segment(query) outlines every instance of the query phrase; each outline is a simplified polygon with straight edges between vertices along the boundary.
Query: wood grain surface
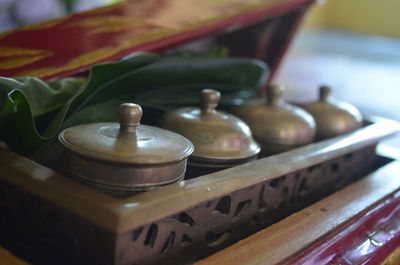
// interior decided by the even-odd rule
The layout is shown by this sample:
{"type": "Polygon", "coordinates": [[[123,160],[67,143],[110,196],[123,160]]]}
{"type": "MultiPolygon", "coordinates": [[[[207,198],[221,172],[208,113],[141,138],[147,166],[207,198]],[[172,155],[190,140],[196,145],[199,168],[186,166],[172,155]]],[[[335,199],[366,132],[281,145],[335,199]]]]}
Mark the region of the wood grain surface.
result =
{"type": "Polygon", "coordinates": [[[194,179],[173,184],[140,194],[119,198],[93,189],[61,175],[26,158],[15,154],[5,149],[0,148],[0,178],[9,183],[30,191],[34,195],[47,201],[51,201],[67,211],[78,215],[100,226],[119,233],[123,233],[147,223],[151,220],[158,220],[166,217],[172,213],[183,211],[204,201],[206,196],[210,200],[240,189],[310,166],[323,162],[373,144],[399,131],[399,124],[391,121],[382,121],[351,133],[316,143],[274,156],[263,158],[253,162],[200,177],[194,179]]]}
{"type": "Polygon", "coordinates": [[[223,264],[262,265],[284,263],[297,255],[306,249],[320,242],[331,233],[341,229],[354,220],[362,216],[370,209],[378,205],[388,198],[393,197],[400,188],[400,178],[398,177],[400,170],[400,162],[395,161],[381,168],[367,177],[341,190],[313,205],[256,234],[241,241],[195,264],[198,265],[210,265],[223,264]]]}

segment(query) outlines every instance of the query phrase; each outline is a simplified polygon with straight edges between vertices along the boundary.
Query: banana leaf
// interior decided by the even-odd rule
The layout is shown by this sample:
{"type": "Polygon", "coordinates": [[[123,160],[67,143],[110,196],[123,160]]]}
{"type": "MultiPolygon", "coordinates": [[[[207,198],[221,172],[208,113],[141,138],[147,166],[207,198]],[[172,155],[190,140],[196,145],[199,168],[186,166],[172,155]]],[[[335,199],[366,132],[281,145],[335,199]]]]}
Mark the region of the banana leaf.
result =
{"type": "MultiPolygon", "coordinates": [[[[88,81],[86,85],[81,87],[81,89],[72,97],[67,101],[57,114],[46,130],[46,134],[54,134],[54,132],[59,131],[67,116],[75,110],[86,106],[87,98],[95,97],[100,90],[100,88],[118,78],[125,75],[125,74],[147,65],[153,63],[161,58],[160,55],[152,53],[136,53],[127,57],[120,61],[92,66],[91,71],[90,70],[88,81]]],[[[116,96],[111,86],[107,92],[106,100],[115,99],[116,96]]]]}
{"type": "Polygon", "coordinates": [[[88,83],[85,78],[66,78],[51,82],[47,84],[39,79],[31,77],[13,79],[11,78],[0,77],[0,140],[6,142],[9,147],[16,152],[23,154],[31,153],[41,145],[54,139],[57,135],[64,121],[71,102],[79,102],[79,99],[92,92],[102,83],[107,81],[128,71],[150,63],[159,58],[157,54],[135,54],[130,57],[118,62],[111,63],[95,66],[90,73],[88,83]]]}
{"type": "Polygon", "coordinates": [[[39,79],[28,77],[15,79],[5,78],[0,78],[0,139],[4,141],[13,149],[18,152],[23,152],[32,151],[38,146],[53,138],[57,131],[45,133],[45,125],[53,118],[51,114],[64,105],[66,100],[76,93],[81,86],[86,80],[85,78],[68,78],[47,84],[39,79]]]}
{"type": "Polygon", "coordinates": [[[143,53],[134,55],[117,62],[93,66],[86,83],[82,78],[64,79],[47,84],[36,78],[13,79],[5,78],[0,78],[0,139],[4,141],[15,151],[22,153],[30,153],[42,144],[55,138],[62,128],[84,123],[116,120],[117,106],[123,102],[135,102],[142,105],[145,109],[144,123],[151,123],[164,111],[173,108],[198,104],[198,95],[201,89],[206,88],[218,89],[222,93],[221,106],[228,106],[251,97],[255,92],[266,80],[268,76],[268,68],[262,61],[244,58],[218,58],[207,56],[188,56],[172,55],[162,56],[150,53],[143,53]]]}
{"type": "Polygon", "coordinates": [[[255,60],[243,58],[206,58],[169,57],[126,73],[99,86],[94,93],[87,96],[78,104],[71,108],[69,117],[63,127],[67,127],[91,122],[106,121],[115,121],[117,117],[117,106],[122,102],[133,101],[145,107],[145,114],[142,121],[153,125],[156,117],[155,113],[185,106],[198,105],[199,91],[204,88],[211,88],[218,89],[223,96],[220,103],[221,107],[239,103],[253,96],[255,91],[266,81],[267,71],[265,64],[255,60]]]}

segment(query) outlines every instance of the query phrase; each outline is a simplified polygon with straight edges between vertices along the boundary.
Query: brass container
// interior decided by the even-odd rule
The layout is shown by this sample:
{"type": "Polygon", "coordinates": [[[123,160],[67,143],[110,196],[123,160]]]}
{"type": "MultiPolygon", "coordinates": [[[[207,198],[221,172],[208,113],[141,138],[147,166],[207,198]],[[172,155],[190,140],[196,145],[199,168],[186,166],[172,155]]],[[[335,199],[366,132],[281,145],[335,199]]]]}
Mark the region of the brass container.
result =
{"type": "Polygon", "coordinates": [[[293,105],[286,103],[282,98],[283,86],[272,86],[268,89],[267,102],[256,100],[232,109],[233,113],[244,120],[250,127],[253,133],[255,140],[261,145],[262,149],[261,153],[263,156],[270,155],[282,152],[304,145],[311,143],[314,139],[316,126],[313,117],[308,113],[302,109],[293,105]]]}
{"type": "Polygon", "coordinates": [[[319,90],[319,100],[313,103],[300,105],[313,116],[316,122],[317,128],[316,138],[319,140],[325,139],[350,132],[358,128],[362,125],[362,115],[359,110],[352,105],[342,101],[335,99],[330,96],[331,92],[330,88],[326,86],[321,86],[319,90]]]}
{"type": "Polygon", "coordinates": [[[118,192],[146,190],[156,186],[164,185],[181,180],[184,176],[188,157],[194,150],[193,144],[185,138],[175,133],[158,128],[139,124],[143,112],[139,105],[131,103],[125,103],[119,107],[119,123],[96,123],[72,127],[60,132],[59,141],[66,151],[63,157],[63,171],[83,182],[98,188],[118,192]]]}
{"type": "Polygon", "coordinates": [[[260,150],[259,145],[253,140],[251,131],[247,125],[241,120],[233,115],[215,110],[220,99],[220,92],[209,89],[203,89],[200,95],[200,101],[201,107],[182,108],[166,113],[160,120],[160,127],[165,128],[178,133],[188,138],[193,142],[195,149],[188,162],[189,166],[194,166],[202,168],[226,168],[247,162],[256,158],[260,150]]]}

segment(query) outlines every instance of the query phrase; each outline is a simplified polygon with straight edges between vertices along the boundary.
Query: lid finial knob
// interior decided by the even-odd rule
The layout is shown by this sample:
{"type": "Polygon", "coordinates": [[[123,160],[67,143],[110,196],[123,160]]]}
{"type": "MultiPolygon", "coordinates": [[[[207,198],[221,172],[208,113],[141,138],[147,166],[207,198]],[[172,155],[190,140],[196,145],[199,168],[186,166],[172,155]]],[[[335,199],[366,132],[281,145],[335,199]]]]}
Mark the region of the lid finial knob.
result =
{"type": "Polygon", "coordinates": [[[220,92],[217,91],[212,89],[203,89],[201,92],[200,97],[201,109],[203,114],[209,113],[213,113],[215,110],[221,97],[220,92]]]}
{"type": "Polygon", "coordinates": [[[142,116],[142,110],[141,106],[133,103],[124,103],[119,106],[118,117],[119,115],[120,131],[122,133],[132,133],[136,132],[136,127],[140,124],[140,120],[142,116]]]}
{"type": "Polygon", "coordinates": [[[323,85],[321,87],[320,85],[319,92],[319,100],[322,102],[327,102],[329,95],[330,97],[331,92],[331,88],[329,86],[323,85]]]}
{"type": "Polygon", "coordinates": [[[268,90],[267,95],[267,101],[269,105],[276,105],[281,101],[283,93],[284,87],[283,85],[271,85],[268,90]]]}

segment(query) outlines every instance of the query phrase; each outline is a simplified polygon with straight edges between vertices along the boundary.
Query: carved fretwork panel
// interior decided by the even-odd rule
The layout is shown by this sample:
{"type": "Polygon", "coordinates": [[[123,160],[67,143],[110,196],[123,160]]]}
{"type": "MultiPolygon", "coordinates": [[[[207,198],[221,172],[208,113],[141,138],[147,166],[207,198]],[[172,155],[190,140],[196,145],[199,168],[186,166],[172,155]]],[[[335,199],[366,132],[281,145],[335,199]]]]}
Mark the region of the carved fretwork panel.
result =
{"type": "Polygon", "coordinates": [[[68,265],[79,264],[85,264],[108,265],[114,263],[114,258],[115,234],[99,228],[79,217],[68,213],[53,205],[21,190],[19,190],[16,186],[12,186],[0,181],[0,245],[6,246],[17,255],[22,257],[34,264],[68,265]]]}
{"type": "Polygon", "coordinates": [[[375,154],[375,144],[350,153],[271,178],[266,178],[254,184],[215,197],[204,195],[204,200],[178,212],[174,212],[162,219],[153,219],[150,212],[147,218],[148,222],[121,234],[99,227],[92,222],[68,211],[17,186],[7,183],[0,179],[0,243],[33,264],[47,265],[107,265],[172,264],[183,264],[200,259],[264,228],[348,184],[374,169],[378,157],[375,154]]]}
{"type": "Polygon", "coordinates": [[[371,146],[340,157],[274,178],[250,187],[235,191],[218,198],[207,200],[185,211],[174,214],[161,220],[155,220],[130,232],[120,235],[117,240],[117,264],[125,265],[132,264],[149,264],[153,263],[172,264],[189,262],[200,259],[229,245],[275,222],[333,192],[366,174],[374,164],[375,157],[375,146],[371,146]]]}

